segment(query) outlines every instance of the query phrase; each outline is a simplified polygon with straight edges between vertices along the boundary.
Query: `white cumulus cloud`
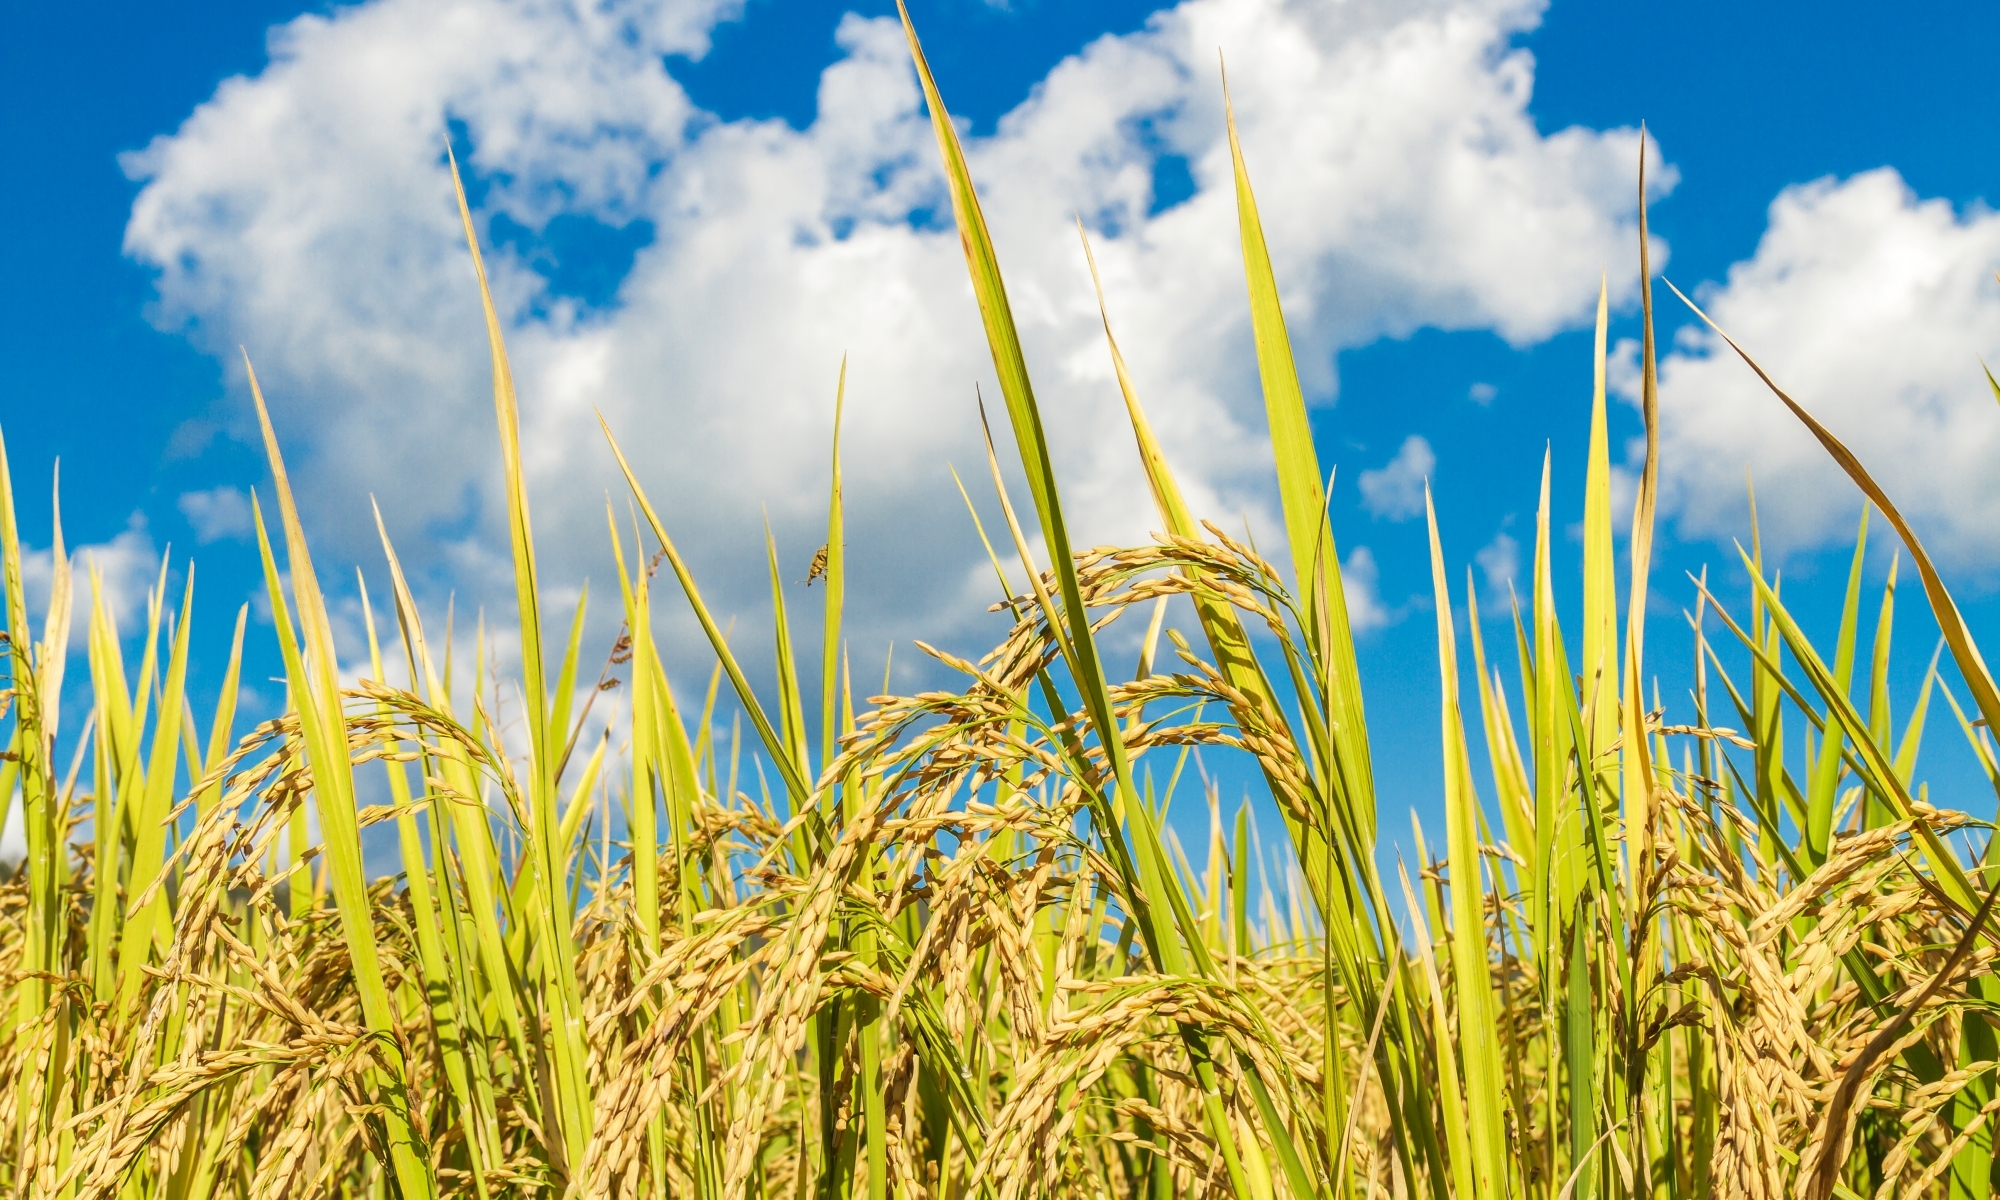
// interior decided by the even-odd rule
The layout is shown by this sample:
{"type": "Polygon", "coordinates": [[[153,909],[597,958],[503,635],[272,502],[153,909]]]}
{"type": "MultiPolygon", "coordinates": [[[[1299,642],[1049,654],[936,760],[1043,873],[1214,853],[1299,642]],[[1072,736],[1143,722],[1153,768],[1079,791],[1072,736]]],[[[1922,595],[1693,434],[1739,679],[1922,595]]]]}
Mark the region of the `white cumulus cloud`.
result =
{"type": "Polygon", "coordinates": [[[1364,507],[1374,516],[1399,521],[1415,517],[1424,511],[1425,486],[1436,465],[1435,452],[1426,439],[1418,435],[1411,435],[1403,442],[1396,455],[1383,467],[1361,471],[1358,481],[1364,507]]]}
{"type": "Polygon", "coordinates": [[[253,514],[249,499],[243,490],[228,485],[184,493],[178,499],[177,506],[193,528],[199,542],[205,544],[221,540],[247,537],[253,530],[253,514]]]}
{"type": "MultiPolygon", "coordinates": [[[[525,458],[547,579],[572,583],[606,568],[603,497],[622,493],[593,415],[602,411],[724,614],[763,606],[761,517],[766,511],[794,579],[821,540],[835,370],[848,357],[846,481],[856,646],[953,629],[990,597],[983,557],[944,468],[981,461],[971,395],[992,374],[900,30],[892,22],[846,17],[809,126],[716,118],[694,106],[662,60],[704,53],[709,29],[742,8],[715,0],[616,0],[585,6],[541,0],[376,0],[280,26],[261,74],[227,81],[178,128],[126,160],[142,187],[127,230],[127,252],[158,272],[157,320],[227,360],[240,342],[255,361],[317,537],[328,552],[375,561],[367,494],[377,495],[409,564],[432,586],[497,599],[507,562],[483,332],[441,153],[445,128],[457,130],[522,396],[525,458]],[[612,297],[578,297],[547,264],[576,231],[640,247],[612,297]]],[[[1543,135],[1528,112],[1534,61],[1511,41],[1540,18],[1537,0],[1187,1],[1064,61],[970,151],[1075,519],[1084,540],[1139,537],[1152,523],[1073,227],[1075,213],[1092,229],[1116,328],[1162,442],[1197,511],[1272,521],[1269,455],[1245,309],[1215,52],[1223,51],[1308,394],[1332,401],[1336,352],[1425,326],[1489,329],[1526,344],[1588,319],[1601,265],[1630,257],[1637,131],[1572,128],[1543,135]],[[1194,195],[1155,212],[1154,167],[1164,155],[1186,159],[1194,195]]]]}
{"type": "Polygon", "coordinates": [[[1473,556],[1485,580],[1487,603],[1489,607],[1498,609],[1506,603],[1519,572],[1520,562],[1520,546],[1517,540],[1503,530],[1473,556]]]}
{"type": "MultiPolygon", "coordinates": [[[[1768,228],[1753,257],[1732,267],[1725,282],[1701,289],[1696,301],[1798,401],[1848,444],[1910,519],[1930,550],[1959,567],[1990,569],[2000,562],[2000,413],[1979,361],[2000,358],[2000,216],[1980,206],[1957,213],[1947,201],[1918,199],[1894,170],[1883,168],[1841,181],[1826,179],[1788,189],[1771,205],[1768,228]]],[[[1851,540],[1863,499],[1799,423],[1721,340],[1704,328],[1688,328],[1660,362],[1663,500],[1684,536],[1730,538],[1747,535],[1746,466],[1754,472],[1758,517],[1767,546],[1783,553],[1851,540]]],[[[1636,392],[1628,350],[1623,391],[1636,392]]]]}
{"type": "MultiPolygon", "coordinates": [[[[71,613],[68,644],[74,651],[87,645],[91,605],[98,598],[121,635],[142,631],[147,598],[157,582],[161,559],[142,516],[135,514],[126,528],[108,540],[65,548],[70,573],[71,613]]],[[[39,637],[45,621],[55,576],[53,550],[24,547],[21,566],[24,593],[31,621],[39,637]]]]}
{"type": "Polygon", "coordinates": [[[1357,634],[1365,634],[1390,624],[1398,617],[1385,603],[1380,594],[1378,566],[1370,549],[1364,545],[1353,550],[1342,563],[1341,570],[1344,599],[1347,607],[1350,629],[1357,634]]]}

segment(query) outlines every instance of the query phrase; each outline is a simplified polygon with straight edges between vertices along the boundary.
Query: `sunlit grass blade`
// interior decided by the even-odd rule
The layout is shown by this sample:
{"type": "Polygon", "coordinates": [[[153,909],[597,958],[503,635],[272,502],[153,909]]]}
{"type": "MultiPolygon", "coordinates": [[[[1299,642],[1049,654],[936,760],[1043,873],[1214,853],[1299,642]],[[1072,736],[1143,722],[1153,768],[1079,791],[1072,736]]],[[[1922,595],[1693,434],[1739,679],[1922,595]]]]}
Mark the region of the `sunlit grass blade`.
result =
{"type": "MultiPolygon", "coordinates": [[[[1494,1195],[1508,1186],[1499,1034],[1488,968],[1483,867],[1478,835],[1480,817],[1458,695],[1458,669],[1454,618],[1435,512],[1426,484],[1426,509],[1435,600],[1442,693],[1441,711],[1444,790],[1451,889],[1451,951],[1456,988],[1456,1041],[1463,1056],[1473,1195],[1494,1195]]],[[[1450,1052],[1440,1045],[1440,1057],[1450,1052]]]]}
{"type": "MultiPolygon", "coordinates": [[[[1883,586],[1871,650],[1868,707],[1868,737],[1881,744],[1888,744],[1894,735],[1889,673],[1893,639],[1896,583],[1900,561],[1900,549],[1891,559],[1883,586]]],[[[1871,793],[1863,799],[1862,828],[1873,828],[1887,818],[1878,798],[1871,793]]]]}
{"type": "MultiPolygon", "coordinates": [[[[1435,1103],[1445,1132],[1449,1158],[1450,1190],[1446,1193],[1442,1180],[1433,1180],[1434,1194],[1467,1197],[1493,1194],[1478,1190],[1477,1166],[1482,1152],[1475,1148],[1467,1099],[1460,1085],[1460,1074],[1455,1053],[1454,1027],[1433,951],[1435,936],[1429,927],[1427,911],[1413,890],[1406,869],[1398,864],[1408,917],[1416,924],[1415,943],[1420,976],[1429,995],[1428,1016],[1435,1073],[1427,1075],[1435,1089],[1435,1103]]],[[[1420,862],[1421,858],[1421,830],[1417,830],[1420,862]]]]}
{"type": "MultiPolygon", "coordinates": [[[[61,888],[67,871],[63,821],[51,761],[55,694],[50,688],[51,678],[60,679],[60,667],[54,660],[65,652],[67,642],[37,644],[29,621],[14,497],[4,441],[0,441],[0,574],[4,574],[14,725],[9,752],[20,792],[26,853],[27,901],[22,933],[22,978],[13,985],[13,1029],[26,1030],[46,1011],[60,968],[61,888]]],[[[35,1160],[55,1116],[53,1096],[37,1104],[35,1097],[41,1092],[35,1075],[24,1071],[17,1077],[14,1161],[20,1171],[35,1160]]],[[[67,606],[68,563],[57,533],[51,556],[56,579],[47,626],[67,628],[66,612],[58,623],[54,609],[67,606]]],[[[49,1063],[52,1071],[65,1066],[62,1056],[49,1063]]]]}
{"type": "Polygon", "coordinates": [[[802,688],[800,684],[795,651],[784,594],[784,575],[779,565],[776,544],[766,519],[765,538],[773,610],[774,658],[779,708],[779,727],[786,754],[792,762],[794,772],[804,779],[810,771],[810,757],[802,688]]]}
{"type": "MultiPolygon", "coordinates": [[[[540,1062],[529,1048],[525,999],[519,970],[508,953],[502,925],[505,890],[489,815],[483,804],[448,803],[443,817],[431,806],[432,843],[442,878],[454,853],[461,868],[455,875],[467,894],[462,919],[457,903],[443,905],[447,934],[474,948],[483,972],[485,999],[491,1003],[504,1034],[521,1064],[540,1062]],[[447,821],[453,837],[446,846],[447,821]]],[[[378,509],[375,515],[414,685],[433,710],[452,717],[450,621],[445,624],[445,661],[441,673],[426,639],[420,613],[378,509]]],[[[444,785],[459,797],[479,797],[483,792],[465,746],[453,738],[439,738],[433,745],[435,767],[444,785]]],[[[525,1089],[523,1099],[530,1112],[539,1116],[541,1089],[525,1089]]]]}
{"type": "MultiPolygon", "coordinates": [[[[1628,548],[1630,568],[1620,700],[1620,797],[1631,865],[1626,878],[1628,909],[1638,911],[1644,864],[1652,861],[1658,789],[1646,731],[1644,647],[1651,561],[1659,484],[1658,378],[1650,256],[1649,205],[1646,177],[1648,135],[1642,123],[1640,128],[1637,203],[1641,314],[1640,408],[1645,430],[1644,459],[1636,491],[1628,548]]],[[[1647,959],[1628,963],[1642,972],[1641,988],[1651,986],[1647,959]]],[[[1635,1110],[1630,1117],[1631,1136],[1639,1137],[1642,1115],[1635,1110]]]]}
{"type": "MultiPolygon", "coordinates": [[[[1140,830],[1134,870],[1149,876],[1145,890],[1132,898],[1135,904],[1160,903],[1173,872],[1156,835],[1150,836],[1150,816],[1137,801],[1125,753],[1079,589],[1065,519],[1057,497],[1054,470],[994,250],[953,125],[929,71],[906,11],[899,4],[905,32],[930,111],[976,298],[1043,535],[1061,602],[1047,593],[1001,486],[1001,495],[1022,561],[1101,741],[1120,806],[1140,830]]],[[[1150,928],[1147,947],[1163,970],[1179,974],[1186,951],[1180,940],[1150,928]]],[[[1119,820],[1103,820],[1102,835],[1115,856],[1130,857],[1119,820]]],[[[1000,486],[990,436],[987,450],[1000,486]]],[[[1200,947],[1199,937],[1189,936],[1188,949],[1200,947]]]]}
{"type": "MultiPolygon", "coordinates": [[[[206,750],[200,758],[199,773],[205,777],[213,773],[227,756],[234,742],[234,729],[239,699],[244,640],[250,609],[247,603],[239,608],[232,638],[231,647],[218,692],[206,750]]],[[[197,799],[197,816],[202,815],[220,799],[221,785],[219,779],[214,786],[201,793],[197,799]]],[[[191,748],[190,759],[195,756],[191,748]]]]}
{"type": "MultiPolygon", "coordinates": [[[[1079,221],[1079,231],[1094,284],[1109,351],[1155,505],[1167,533],[1179,538],[1203,539],[1203,533],[1190,512],[1141,404],[1124,358],[1112,331],[1094,256],[1079,221]]],[[[1291,724],[1254,652],[1240,616],[1233,605],[1209,589],[1197,588],[1190,596],[1218,669],[1290,738],[1291,724]]],[[[1322,831],[1299,821],[1287,806],[1279,807],[1298,852],[1298,857],[1319,904],[1326,905],[1333,885],[1327,877],[1329,860],[1322,831]]],[[[1280,786],[1277,780],[1266,778],[1275,795],[1280,786]]],[[[1365,831],[1357,831],[1356,840],[1366,847],[1365,831]]],[[[1201,573],[1191,568],[1189,574],[1199,582],[1201,573]]]]}
{"type": "MultiPolygon", "coordinates": [[[[1831,850],[1835,808],[1841,772],[1841,755],[1849,733],[1839,720],[1832,720],[1824,727],[1814,760],[1811,764],[1806,797],[1806,850],[1815,863],[1822,861],[1831,850]]],[[[1832,682],[1845,694],[1851,690],[1863,567],[1866,553],[1867,512],[1864,508],[1853,556],[1837,640],[1832,682]]],[[[1865,731],[1857,729],[1852,734],[1857,738],[1865,736],[1865,731]]]]}
{"type": "MultiPolygon", "coordinates": [[[[1644,620],[1658,492],[1659,462],[1658,375],[1654,323],[1646,167],[1648,135],[1641,124],[1637,206],[1641,312],[1641,413],[1645,429],[1644,461],[1635,496],[1629,547],[1631,571],[1626,632],[1626,690],[1637,686],[1643,664],[1644,620]]],[[[1626,696],[1626,706],[1643,705],[1643,697],[1626,696]]],[[[1627,786],[1636,778],[1628,767],[1627,786]]]]}
{"type": "MultiPolygon", "coordinates": [[[[1913,820],[1933,871],[1955,900],[1969,908],[1975,907],[1976,894],[1956,855],[1920,813],[1917,804],[1904,788],[1886,750],[1869,739],[1857,737],[1851,742],[1865,779],[1887,799],[1897,820],[1913,820]]],[[[1827,706],[1826,724],[1860,730],[1866,727],[1844,689],[1767,582],[1755,575],[1752,581],[1794,661],[1798,662],[1821,701],[1827,706]]],[[[1800,708],[1807,707],[1799,696],[1800,708]]]]}
{"type": "MultiPolygon", "coordinates": [[[[451,1098],[466,1136],[468,1162],[475,1194],[483,1199],[489,1194],[486,1179],[487,1167],[498,1159],[497,1130],[489,1108],[475,1096],[473,1055],[487,1051],[469,1036],[459,1014],[468,1007],[460,994],[463,982],[447,955],[446,940],[433,893],[433,878],[425,858],[422,838],[414,812],[414,799],[402,761],[385,763],[391,801],[396,810],[398,845],[410,902],[412,928],[416,938],[424,998],[430,1014],[451,1098]]],[[[373,678],[384,682],[385,672],[374,615],[366,587],[356,574],[373,678]]],[[[386,718],[391,712],[385,702],[376,711],[386,718]]],[[[446,891],[446,904],[453,903],[446,891]]]]}
{"type": "Polygon", "coordinates": [[[566,894],[567,848],[560,843],[560,814],[556,772],[567,729],[553,725],[542,639],[539,582],[520,446],[519,411],[499,317],[494,307],[477,238],[454,158],[450,159],[459,212],[478,282],[489,345],[518,612],[522,695],[530,741],[530,856],[540,884],[533,918],[544,978],[542,1001],[548,1006],[550,1051],[554,1063],[555,1101],[566,1170],[581,1162],[589,1139],[592,1113],[583,1012],[566,894]]]}
{"type": "Polygon", "coordinates": [[[1376,815],[1371,752],[1338,551],[1326,515],[1327,500],[1270,258],[1225,83],[1225,118],[1232,159],[1236,205],[1253,331],[1281,500],[1299,598],[1307,613],[1306,636],[1328,668],[1326,707],[1339,748],[1340,790],[1362,832],[1361,843],[1373,845],[1376,815]]]}
{"type": "MultiPolygon", "coordinates": [[[[1045,435],[994,250],[956,132],[922,52],[906,9],[899,0],[899,12],[936,135],[972,284],[1062,602],[1058,610],[1045,593],[1040,598],[1053,629],[1059,618],[1068,631],[1058,641],[1109,764],[1115,790],[1137,842],[1131,899],[1166,900],[1176,928],[1171,933],[1156,926],[1149,932],[1147,948],[1162,971],[1180,975],[1190,954],[1200,974],[1213,972],[1150,815],[1139,801],[1082,596],[1045,435]]],[[[1185,1036],[1206,1096],[1205,1121],[1224,1158],[1233,1189],[1240,1197],[1250,1194],[1242,1148],[1237,1145],[1214,1082],[1214,1068],[1199,1034],[1190,1029],[1185,1036]]],[[[1095,811],[1102,839],[1118,859],[1130,856],[1120,822],[1099,802],[1095,811]]],[[[1040,593],[1039,577],[1030,564],[1030,577],[1040,593]]],[[[1032,562],[1021,543],[1024,564],[1032,562]]]]}
{"type": "Polygon", "coordinates": [[[153,887],[164,864],[168,815],[172,807],[181,738],[195,574],[190,566],[155,724],[151,752],[132,816],[134,846],[127,886],[132,901],[152,896],[127,916],[119,956],[119,1007],[130,1010],[143,980],[142,969],[158,942],[163,950],[168,933],[169,893],[153,887]]]}
{"type": "Polygon", "coordinates": [[[786,750],[786,741],[772,723],[729,646],[726,635],[703,600],[693,576],[646,495],[621,448],[600,413],[599,423],[640,509],[677,578],[732,685],[744,712],[749,716],[771,760],[783,779],[796,810],[804,810],[815,792],[786,750]]]}
{"type": "Polygon", "coordinates": [[[1523,888],[1532,888],[1537,874],[1532,785],[1528,776],[1525,757],[1512,725],[1498,673],[1487,664],[1479,603],[1469,567],[1466,580],[1468,627],[1473,653],[1473,669],[1478,682],[1480,710],[1487,754],[1508,842],[1516,853],[1524,856],[1518,870],[1523,888]]]}
{"type": "Polygon", "coordinates": [[[827,534],[824,546],[823,577],[826,591],[822,635],[822,662],[820,771],[824,771],[836,757],[837,699],[841,653],[841,634],[846,585],[845,514],[841,465],[841,436],[844,414],[847,359],[843,354],[837,385],[832,441],[827,534]]]}
{"type": "Polygon", "coordinates": [[[1608,280],[1601,280],[1597,309],[1593,362],[1593,391],[1584,498],[1583,539],[1583,618],[1581,672],[1584,682],[1584,700],[1594,747],[1609,747],[1617,729],[1618,623],[1611,503],[1611,481],[1606,404],[1607,388],[1608,280]]]}
{"type": "Polygon", "coordinates": [[[306,760],[314,774],[315,793],[333,893],[368,1029],[388,1041],[371,1076],[379,1097],[391,1168],[406,1200],[435,1196],[436,1184],[409,1097],[406,1070],[393,1041],[398,1020],[378,956],[359,829],[354,781],[348,750],[338,666],[332,630],[268,411],[246,354],[245,366],[280,509],[286,546],[286,573],[281,575],[259,507],[253,495],[253,516],[292,701],[298,710],[306,760]],[[296,603],[297,628],[285,595],[285,575],[296,603]]]}
{"type": "Polygon", "coordinates": [[[88,935],[88,976],[94,997],[103,1004],[115,1001],[118,989],[113,960],[124,910],[116,901],[129,820],[123,800],[134,788],[124,783],[137,775],[139,734],[115,626],[105,603],[105,590],[94,564],[91,571],[92,602],[88,624],[88,663],[97,710],[93,807],[93,898],[88,935]]]}
{"type": "Polygon", "coordinates": [[[1575,919],[1569,923],[1563,985],[1562,1056],[1567,1079],[1569,1135],[1569,1166],[1573,1178],[1585,1195],[1591,1194],[1594,1168],[1590,1153],[1599,1140],[1597,1114],[1600,1096],[1597,1075],[1596,1019],[1588,953],[1593,931],[1581,905],[1575,919]]]}
{"type": "Polygon", "coordinates": [[[642,568],[634,577],[628,572],[615,515],[608,512],[611,536],[618,567],[633,666],[630,685],[631,725],[629,752],[631,772],[628,796],[627,835],[632,854],[632,905],[647,956],[658,952],[660,934],[658,805],[656,797],[661,775],[655,707],[658,701],[652,678],[654,659],[649,580],[642,568]]]}

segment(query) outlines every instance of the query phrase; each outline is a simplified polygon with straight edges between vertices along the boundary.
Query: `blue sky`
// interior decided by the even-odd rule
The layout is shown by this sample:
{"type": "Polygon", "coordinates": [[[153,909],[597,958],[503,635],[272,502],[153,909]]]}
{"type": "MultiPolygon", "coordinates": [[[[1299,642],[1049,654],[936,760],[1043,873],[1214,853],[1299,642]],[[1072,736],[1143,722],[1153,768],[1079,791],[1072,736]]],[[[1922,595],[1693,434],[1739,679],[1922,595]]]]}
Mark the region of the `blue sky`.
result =
{"type": "MultiPolygon", "coordinates": [[[[299,473],[325,575],[374,572],[366,496],[377,495],[430,603],[503,601],[483,345],[438,163],[438,130],[459,140],[522,372],[537,510],[556,593],[608,572],[600,504],[611,480],[588,413],[601,406],[636,450],[718,602],[761,628],[758,524],[765,512],[800,568],[814,545],[834,369],[851,352],[856,642],[986,641],[976,547],[942,463],[973,467],[970,392],[990,372],[939,207],[929,147],[877,3],[680,0],[605,5],[586,19],[555,3],[377,1],[338,7],[261,3],[15,5],[0,67],[7,158],[4,431],[28,541],[47,546],[49,466],[60,456],[68,540],[96,550],[129,618],[163,548],[202,565],[198,636],[221,654],[233,610],[257,585],[240,496],[262,480],[234,346],[255,358],[299,473]]],[[[1081,213],[1106,264],[1113,318],[1170,451],[1214,516],[1274,534],[1235,255],[1216,178],[1217,49],[1225,52],[1308,380],[1323,463],[1339,466],[1334,526],[1376,617],[1362,644],[1387,819],[1435,793],[1436,688],[1421,521],[1408,518],[1409,482],[1431,476],[1455,572],[1476,562],[1489,601],[1528,553],[1542,447],[1555,455],[1558,526],[1575,521],[1589,382],[1588,309],[1602,268],[1618,301],[1613,339],[1636,336],[1631,168],[1643,119],[1662,161],[1653,219],[1671,280],[1700,294],[1905,497],[1986,631],[2000,612],[2000,421],[1976,362],[2000,354],[2000,222],[1985,210],[2000,133],[1987,117],[2000,17],[1993,7],[1574,3],[1192,0],[1187,5],[920,0],[913,9],[948,100],[964,120],[1058,436],[1073,503],[1104,537],[1140,537],[1148,527],[1067,221],[1081,213]]],[[[1672,333],[1686,317],[1661,287],[1669,487],[1652,656],[1670,702],[1683,678],[1683,572],[1709,562],[1731,596],[1745,446],[1754,446],[1761,504],[1806,613],[1831,620],[1857,503],[1734,366],[1672,333]]],[[[1900,672],[1912,687],[1931,644],[1910,589],[1900,672]]],[[[684,688],[706,671],[689,622],[672,619],[684,688]]],[[[1956,734],[1932,739],[1941,778],[1972,783],[1956,734]]],[[[1618,405],[1620,441],[1639,427],[1618,405]]]]}

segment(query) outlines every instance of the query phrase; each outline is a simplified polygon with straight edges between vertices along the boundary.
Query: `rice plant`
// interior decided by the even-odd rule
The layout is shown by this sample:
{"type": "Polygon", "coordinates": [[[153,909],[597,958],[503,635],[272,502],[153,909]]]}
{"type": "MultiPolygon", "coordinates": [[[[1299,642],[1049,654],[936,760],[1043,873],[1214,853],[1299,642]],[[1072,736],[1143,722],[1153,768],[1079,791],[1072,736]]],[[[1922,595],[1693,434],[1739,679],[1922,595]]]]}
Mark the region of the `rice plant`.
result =
{"type": "Polygon", "coordinates": [[[543,613],[512,381],[470,214],[459,200],[487,322],[517,593],[520,676],[457,661],[406,583],[386,531],[364,662],[342,654],[254,371],[248,373],[272,476],[254,518],[288,693],[283,715],[244,731],[235,712],[248,611],[238,616],[217,708],[189,706],[193,569],[176,610],[161,578],[135,643],[67,560],[58,527],[47,611],[28,613],[10,480],[0,455],[0,546],[11,723],[0,796],[23,807],[28,856],[0,888],[0,1185],[19,1197],[503,1196],[1006,1200],[1022,1197],[1904,1197],[1989,1194],[1999,998],[1987,823],[1935,801],[1917,773],[1917,745],[1939,697],[1995,783],[1999,692],[1930,557],[1857,458],[1771,383],[1895,531],[1950,651],[1907,704],[1887,687],[1896,586],[1864,587],[1865,520],[1830,655],[1804,633],[1753,548],[1746,611],[1689,585],[1696,690],[1673,718],[1648,694],[1645,649],[1658,450],[1651,286],[1643,288],[1646,451],[1620,589],[1606,430],[1606,302],[1600,297],[1583,508],[1582,630],[1565,634],[1551,563],[1555,509],[1545,461],[1532,580],[1513,614],[1514,647],[1487,647],[1473,589],[1454,590],[1438,516],[1430,513],[1444,785],[1442,835],[1379,829],[1365,707],[1324,487],[1243,152],[1230,128],[1246,284],[1284,522],[1285,566],[1189,510],[1105,320],[1106,341],[1162,532],[1137,547],[1075,547],[999,264],[953,124],[905,18],[1029,501],[1017,509],[988,440],[1002,527],[983,529],[1009,634],[976,662],[918,644],[958,685],[910,696],[858,694],[840,636],[846,584],[838,434],[817,591],[789,586],[770,552],[776,680],[753,683],[624,455],[634,517],[606,514],[623,626],[596,679],[626,692],[616,736],[585,737],[585,613],[543,613]],[[1270,848],[1186,770],[1194,755],[1240,756],[1261,776],[1284,826],[1270,848]],[[717,662],[703,693],[669,685],[654,603],[691,603],[717,662]],[[87,625],[88,709],[62,711],[72,621],[87,625]],[[819,655],[801,658],[786,613],[801,594],[825,606],[819,655]],[[1146,626],[1135,671],[1108,662],[1099,635],[1119,617],[1146,626]],[[362,829],[391,828],[401,871],[370,875],[362,829]],[[1185,845],[1166,820],[1174,800],[1209,812],[1206,844],[1185,845]]]}

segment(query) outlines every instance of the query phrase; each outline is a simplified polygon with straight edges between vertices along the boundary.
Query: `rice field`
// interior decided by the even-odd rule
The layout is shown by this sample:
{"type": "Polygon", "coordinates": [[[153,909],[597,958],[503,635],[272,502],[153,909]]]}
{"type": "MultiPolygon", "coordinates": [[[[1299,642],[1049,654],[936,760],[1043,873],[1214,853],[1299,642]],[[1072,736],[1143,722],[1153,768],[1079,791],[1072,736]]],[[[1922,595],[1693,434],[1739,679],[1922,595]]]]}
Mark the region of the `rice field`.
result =
{"type": "Polygon", "coordinates": [[[1601,1198],[1986,1196],[1992,1189],[1999,995],[1987,797],[1932,794],[1916,759],[1926,722],[1951,721],[1992,778],[2000,693],[1929,555],[1859,460],[1768,378],[1900,543],[1886,587],[1864,581],[1865,520],[1832,645],[1808,639],[1745,532],[1752,600],[1733,612],[1697,584],[1673,589],[1694,626],[1693,698],[1665,707],[1643,682],[1658,458],[1652,295],[1644,289],[1643,397],[1649,449],[1621,559],[1606,425],[1606,304],[1599,302],[1579,595],[1557,589],[1550,540],[1578,516],[1552,507],[1546,462],[1533,568],[1507,644],[1488,645],[1473,588],[1454,582],[1432,514],[1443,829],[1379,829],[1366,714],[1326,496],[1244,156],[1232,133],[1242,258],[1285,530],[1280,564],[1189,510],[1104,322],[1160,533],[1143,546],[1075,547],[999,266],[952,123],[906,18],[1027,497],[1009,496],[996,450],[988,463],[1005,525],[983,528],[1010,633],[977,662],[918,643],[955,685],[911,696],[870,694],[843,655],[844,535],[837,433],[824,550],[803,593],[770,556],[777,680],[750,679],[622,452],[638,525],[607,522],[624,630],[609,652],[584,646],[584,615],[544,612],[501,320],[485,298],[521,637],[519,677],[453,659],[443,614],[420,610],[386,534],[365,659],[340,647],[254,371],[249,374],[271,472],[255,521],[289,705],[252,729],[235,712],[248,615],[238,616],[219,703],[196,712],[186,686],[192,655],[219,662],[223,643],[191,629],[192,592],[152,595],[143,640],[119,628],[60,545],[47,611],[28,612],[11,478],[0,472],[8,731],[0,803],[21,805],[29,852],[0,888],[0,1190],[21,1198],[588,1197],[1006,1200],[1029,1197],[1601,1198]],[[1916,696],[1890,695],[1896,581],[1913,571],[1946,644],[1916,696]],[[1260,774],[1284,828],[1262,842],[1187,770],[1196,752],[1260,774]],[[704,689],[669,686],[654,605],[692,603],[717,664],[704,689]],[[1146,629],[1136,670],[1106,660],[1098,636],[1117,617],[1146,629]],[[592,687],[624,689],[615,734],[584,735],[592,687]],[[824,605],[822,646],[795,646],[786,604],[824,605]],[[1167,805],[1207,806],[1209,837],[1188,845],[1168,827],[1167,805]],[[392,833],[399,873],[371,872],[362,830],[392,833]],[[67,661],[73,623],[87,628],[84,662],[67,661]]]}

